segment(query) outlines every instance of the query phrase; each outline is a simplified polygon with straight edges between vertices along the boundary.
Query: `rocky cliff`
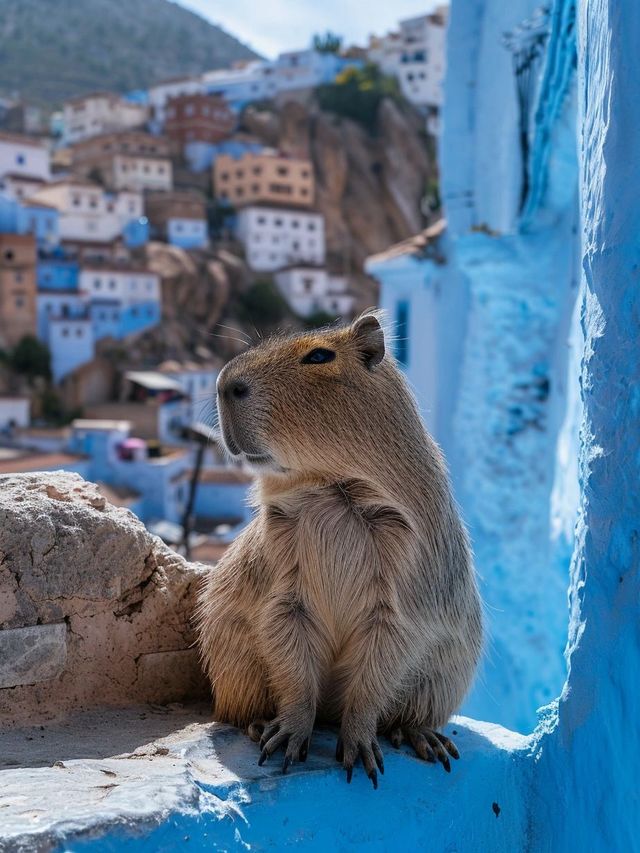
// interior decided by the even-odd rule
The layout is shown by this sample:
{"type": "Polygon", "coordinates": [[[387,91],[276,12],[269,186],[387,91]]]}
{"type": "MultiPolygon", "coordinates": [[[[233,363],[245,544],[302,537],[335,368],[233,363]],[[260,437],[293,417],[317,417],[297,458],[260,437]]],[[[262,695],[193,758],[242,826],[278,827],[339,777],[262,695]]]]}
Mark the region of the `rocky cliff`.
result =
{"type": "MultiPolygon", "coordinates": [[[[425,224],[423,199],[438,185],[433,142],[424,133],[424,120],[405,102],[386,99],[380,103],[375,132],[369,132],[356,121],[322,111],[313,103],[258,104],[245,109],[240,130],[267,146],[312,160],[316,177],[316,208],[325,216],[328,268],[335,274],[348,275],[350,288],[356,295],[356,311],[378,304],[377,284],[362,271],[365,258],[419,231],[425,224]]],[[[218,356],[225,361],[246,346],[241,339],[247,335],[252,339],[275,328],[301,328],[304,324],[281,302],[268,305],[270,317],[262,308],[264,301],[276,302],[277,294],[264,294],[243,311],[244,299],[256,282],[268,280],[271,276],[251,271],[246,264],[242,247],[232,242],[216,243],[211,251],[189,252],[161,243],[151,243],[146,249],[146,261],[163,281],[163,321],[161,326],[127,346],[127,365],[151,365],[166,358],[179,359],[218,356]]],[[[184,176],[195,186],[201,176],[184,176]]]]}

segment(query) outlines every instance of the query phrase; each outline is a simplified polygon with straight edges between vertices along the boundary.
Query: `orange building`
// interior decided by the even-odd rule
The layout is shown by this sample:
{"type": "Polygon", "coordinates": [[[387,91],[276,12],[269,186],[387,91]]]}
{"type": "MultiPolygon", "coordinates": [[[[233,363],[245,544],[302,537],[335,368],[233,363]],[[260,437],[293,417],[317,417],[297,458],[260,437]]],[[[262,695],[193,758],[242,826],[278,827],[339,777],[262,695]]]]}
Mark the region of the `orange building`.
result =
{"type": "Polygon", "coordinates": [[[37,323],[36,296],[36,243],[33,235],[24,235],[0,233],[0,348],[14,347],[26,335],[36,335],[37,323]]]}
{"type": "Polygon", "coordinates": [[[236,127],[237,119],[222,97],[197,93],[181,95],[170,99],[167,106],[164,133],[176,146],[181,147],[190,142],[216,143],[228,137],[236,127]]]}
{"type": "Polygon", "coordinates": [[[228,155],[220,155],[214,162],[213,175],[216,198],[237,207],[258,202],[297,207],[309,207],[313,205],[315,188],[312,164],[309,160],[292,158],[269,151],[258,153],[246,153],[238,160],[228,155]]]}

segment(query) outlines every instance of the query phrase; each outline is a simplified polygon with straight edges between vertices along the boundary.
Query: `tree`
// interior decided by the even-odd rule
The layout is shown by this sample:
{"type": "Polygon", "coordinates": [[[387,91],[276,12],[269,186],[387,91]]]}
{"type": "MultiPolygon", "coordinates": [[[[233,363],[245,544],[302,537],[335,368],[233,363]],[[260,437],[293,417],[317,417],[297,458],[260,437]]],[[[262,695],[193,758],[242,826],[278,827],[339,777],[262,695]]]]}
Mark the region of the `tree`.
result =
{"type": "Polygon", "coordinates": [[[400,94],[397,82],[394,78],[384,75],[377,65],[370,63],[361,68],[349,67],[339,74],[333,84],[320,86],[316,90],[316,96],[321,109],[358,121],[371,133],[375,130],[379,105],[385,97],[399,98],[400,94]]]}
{"type": "Polygon", "coordinates": [[[9,354],[8,364],[17,373],[27,376],[30,381],[38,377],[49,379],[51,375],[50,362],[50,353],[48,347],[35,337],[29,335],[22,338],[9,354]]]}
{"type": "Polygon", "coordinates": [[[326,31],[323,35],[319,34],[314,34],[312,41],[312,46],[314,50],[320,53],[334,54],[338,54],[341,49],[343,41],[343,37],[329,31],[326,31]]]}

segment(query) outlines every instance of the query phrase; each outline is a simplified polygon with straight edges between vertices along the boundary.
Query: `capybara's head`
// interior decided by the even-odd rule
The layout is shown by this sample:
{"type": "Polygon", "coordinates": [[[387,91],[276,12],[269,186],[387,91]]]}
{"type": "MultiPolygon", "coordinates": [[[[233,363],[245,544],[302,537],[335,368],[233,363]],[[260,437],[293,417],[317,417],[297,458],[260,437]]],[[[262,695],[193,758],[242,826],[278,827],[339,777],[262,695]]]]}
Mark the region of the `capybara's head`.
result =
{"type": "Polygon", "coordinates": [[[372,443],[380,442],[382,421],[388,420],[402,403],[402,395],[395,392],[405,387],[392,358],[385,354],[385,337],[376,314],[367,313],[348,326],[327,328],[294,336],[276,336],[235,357],[221,370],[217,385],[218,407],[223,438],[229,453],[264,471],[321,472],[348,467],[349,454],[365,452],[372,443]]]}

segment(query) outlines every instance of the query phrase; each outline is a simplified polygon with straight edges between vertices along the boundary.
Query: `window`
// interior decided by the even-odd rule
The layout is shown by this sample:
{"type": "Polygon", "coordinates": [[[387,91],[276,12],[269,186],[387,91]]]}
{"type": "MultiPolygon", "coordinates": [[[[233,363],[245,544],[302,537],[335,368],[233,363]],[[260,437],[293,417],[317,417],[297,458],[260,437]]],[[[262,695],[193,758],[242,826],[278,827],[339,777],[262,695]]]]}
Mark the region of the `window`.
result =
{"type": "Polygon", "coordinates": [[[257,184],[252,184],[251,188],[251,192],[255,194],[259,193],[260,189],[260,186],[257,184]]]}
{"type": "Polygon", "coordinates": [[[63,327],[61,331],[62,338],[63,337],[68,337],[69,335],[69,330],[67,327],[63,327]]]}
{"type": "Polygon", "coordinates": [[[301,188],[301,195],[304,196],[308,196],[309,192],[307,188],[301,188]]]}
{"type": "Polygon", "coordinates": [[[311,231],[315,231],[316,229],[316,223],[314,222],[308,222],[307,227],[308,230],[311,231]]]}
{"type": "Polygon", "coordinates": [[[304,178],[308,178],[309,176],[309,172],[307,169],[303,169],[301,172],[301,177],[304,178]]]}
{"type": "Polygon", "coordinates": [[[19,165],[25,165],[26,161],[26,159],[25,155],[21,154],[17,154],[16,157],[16,163],[19,165]]]}
{"type": "Polygon", "coordinates": [[[263,216],[258,216],[257,219],[257,223],[261,225],[264,225],[266,222],[266,218],[263,216]]]}
{"type": "Polygon", "coordinates": [[[236,177],[238,178],[242,178],[244,174],[243,170],[241,169],[237,169],[236,172],[236,177]]]}
{"type": "Polygon", "coordinates": [[[16,283],[22,283],[23,279],[23,273],[20,271],[16,271],[14,274],[14,279],[16,283]]]}
{"type": "Polygon", "coordinates": [[[287,175],[289,171],[288,167],[284,166],[281,166],[277,168],[277,174],[281,176],[285,176],[287,175]]]}
{"type": "Polygon", "coordinates": [[[409,350],[409,341],[408,337],[409,331],[409,302],[406,300],[400,300],[396,305],[396,314],[395,318],[396,324],[396,328],[395,355],[399,363],[404,366],[408,366],[409,350]]]}
{"type": "Polygon", "coordinates": [[[262,172],[262,167],[258,165],[253,167],[253,173],[254,175],[259,176],[262,172]]]}
{"type": "Polygon", "coordinates": [[[295,219],[291,221],[292,228],[297,229],[301,226],[300,225],[299,220],[295,219]]]}
{"type": "Polygon", "coordinates": [[[80,206],[81,202],[81,200],[79,196],[75,194],[72,198],[72,202],[73,206],[80,206]]]}
{"type": "Polygon", "coordinates": [[[282,226],[283,224],[283,220],[280,218],[276,218],[274,221],[274,225],[278,227],[282,226]]]}
{"type": "Polygon", "coordinates": [[[116,282],[114,279],[110,279],[112,280],[109,280],[109,289],[114,290],[115,290],[116,286],[116,282]]]}
{"type": "Polygon", "coordinates": [[[220,177],[221,181],[227,181],[229,178],[229,174],[228,172],[224,172],[220,174],[220,177]]]}
{"type": "Polygon", "coordinates": [[[76,337],[80,338],[81,337],[83,336],[83,331],[81,328],[77,328],[76,331],[76,337]]]}
{"type": "Polygon", "coordinates": [[[16,308],[20,308],[24,307],[25,303],[25,300],[23,296],[20,295],[15,297],[15,304],[16,308]]]}

